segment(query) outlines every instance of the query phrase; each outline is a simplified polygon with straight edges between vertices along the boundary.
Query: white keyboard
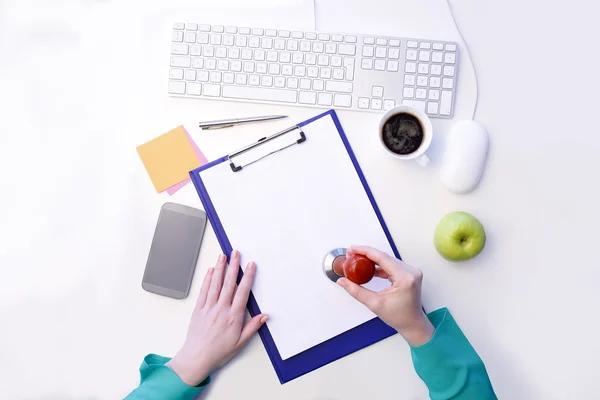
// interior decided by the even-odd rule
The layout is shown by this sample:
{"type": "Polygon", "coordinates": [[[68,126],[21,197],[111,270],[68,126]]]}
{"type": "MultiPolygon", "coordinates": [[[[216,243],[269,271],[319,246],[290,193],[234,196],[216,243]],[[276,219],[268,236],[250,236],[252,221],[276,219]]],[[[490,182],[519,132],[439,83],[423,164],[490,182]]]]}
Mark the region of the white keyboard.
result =
{"type": "Polygon", "coordinates": [[[168,91],[174,96],[261,102],[365,111],[382,112],[398,104],[409,104],[426,112],[429,116],[447,118],[452,116],[457,77],[458,45],[452,42],[354,34],[321,33],[178,22],[173,24],[168,91]]]}

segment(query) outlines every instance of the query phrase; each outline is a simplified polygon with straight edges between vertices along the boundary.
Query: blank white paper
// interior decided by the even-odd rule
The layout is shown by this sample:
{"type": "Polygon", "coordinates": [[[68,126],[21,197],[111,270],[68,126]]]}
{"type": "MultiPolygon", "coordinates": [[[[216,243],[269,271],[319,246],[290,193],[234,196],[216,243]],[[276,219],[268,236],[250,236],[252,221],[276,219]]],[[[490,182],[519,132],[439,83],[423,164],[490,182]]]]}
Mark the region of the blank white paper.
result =
{"type": "MultiPolygon", "coordinates": [[[[253,292],[261,311],[270,315],[268,326],[282,359],[286,359],[374,318],[374,314],[326,277],[322,269],[322,261],[329,250],[359,244],[371,245],[391,254],[392,250],[331,117],[328,115],[302,128],[308,138],[305,142],[269,156],[234,173],[227,161],[200,173],[216,211],[232,246],[242,253],[243,266],[252,259],[258,266],[253,292]]],[[[389,286],[389,281],[376,278],[365,286],[378,292],[389,286]]],[[[285,135],[297,135],[293,132],[285,135]]]]}

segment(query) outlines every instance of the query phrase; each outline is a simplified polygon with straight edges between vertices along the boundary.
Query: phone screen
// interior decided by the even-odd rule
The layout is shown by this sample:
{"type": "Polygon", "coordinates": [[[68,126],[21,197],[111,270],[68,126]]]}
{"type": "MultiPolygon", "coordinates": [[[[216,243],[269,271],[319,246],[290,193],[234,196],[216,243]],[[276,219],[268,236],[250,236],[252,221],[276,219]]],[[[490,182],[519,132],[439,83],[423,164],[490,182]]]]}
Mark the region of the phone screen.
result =
{"type": "Polygon", "coordinates": [[[153,239],[143,279],[143,285],[146,290],[156,293],[179,298],[186,296],[190,286],[206,224],[206,215],[200,210],[167,202],[162,208],[153,239]]]}

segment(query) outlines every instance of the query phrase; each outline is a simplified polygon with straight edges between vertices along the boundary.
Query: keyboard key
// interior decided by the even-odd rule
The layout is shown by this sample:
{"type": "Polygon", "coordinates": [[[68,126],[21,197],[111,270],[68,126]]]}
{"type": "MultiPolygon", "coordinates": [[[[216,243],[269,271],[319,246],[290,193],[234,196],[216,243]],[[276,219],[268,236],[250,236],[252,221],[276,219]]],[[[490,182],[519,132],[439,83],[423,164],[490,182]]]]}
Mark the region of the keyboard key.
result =
{"type": "Polygon", "coordinates": [[[195,56],[200,56],[202,53],[202,46],[196,45],[198,46],[190,46],[190,55],[195,56]]]}
{"type": "Polygon", "coordinates": [[[312,50],[316,53],[323,53],[324,49],[324,43],[322,42],[313,42],[312,50]]]}
{"type": "Polygon", "coordinates": [[[429,62],[430,58],[430,52],[428,51],[420,51],[419,54],[419,61],[422,61],[429,62]]]}
{"type": "Polygon", "coordinates": [[[433,52],[431,58],[432,62],[438,62],[436,63],[442,62],[443,58],[443,54],[440,52],[433,52]]]}
{"type": "Polygon", "coordinates": [[[255,68],[255,66],[254,62],[248,61],[247,61],[243,63],[243,71],[247,73],[250,73],[254,72],[255,68]]]}
{"type": "Polygon", "coordinates": [[[223,74],[223,83],[232,84],[234,83],[234,74],[231,72],[226,72],[224,73],[223,74]]]}
{"type": "Polygon", "coordinates": [[[286,80],[284,77],[278,76],[274,78],[274,86],[280,88],[284,88],[285,86],[286,80]]]}
{"type": "Polygon", "coordinates": [[[259,86],[260,84],[260,76],[255,74],[251,74],[248,78],[248,84],[254,86],[259,86]]]}
{"type": "Polygon", "coordinates": [[[424,112],[425,110],[425,103],[424,101],[410,100],[403,100],[403,105],[408,105],[418,109],[424,112]]]}
{"type": "Polygon", "coordinates": [[[438,77],[430,77],[429,81],[429,85],[432,87],[440,87],[440,78],[438,77]]]}
{"type": "Polygon", "coordinates": [[[273,39],[269,37],[265,37],[261,39],[261,48],[266,49],[271,49],[273,44],[273,39]]]}
{"type": "Polygon", "coordinates": [[[215,83],[220,83],[222,79],[222,73],[218,71],[212,71],[214,72],[210,72],[210,82],[215,83]]]}
{"type": "Polygon", "coordinates": [[[318,39],[322,41],[326,41],[330,40],[330,35],[327,33],[319,33],[318,35],[318,39]]]}
{"type": "Polygon", "coordinates": [[[376,40],[376,44],[382,46],[386,46],[387,44],[387,39],[383,38],[377,38],[376,40]]]}
{"type": "Polygon", "coordinates": [[[212,84],[204,84],[203,87],[204,92],[204,96],[216,97],[220,97],[221,87],[220,85],[212,84]]]}
{"type": "Polygon", "coordinates": [[[310,79],[302,78],[304,79],[300,79],[300,86],[299,84],[300,89],[306,90],[310,90],[311,88],[311,81],[310,79]]]}
{"type": "Polygon", "coordinates": [[[292,56],[292,63],[296,64],[300,64],[303,63],[304,59],[304,54],[302,53],[293,53],[292,56]]]}
{"type": "Polygon", "coordinates": [[[404,87],[403,92],[403,97],[406,98],[410,98],[414,97],[414,95],[415,89],[411,87],[404,87]]]}
{"type": "Polygon", "coordinates": [[[238,47],[245,47],[247,44],[248,38],[245,36],[237,36],[236,38],[235,45],[238,47]]]}
{"type": "Polygon", "coordinates": [[[280,65],[278,64],[273,63],[269,64],[269,74],[275,75],[279,75],[280,71],[280,65]]]}
{"type": "Polygon", "coordinates": [[[450,64],[454,64],[455,62],[455,57],[456,57],[455,53],[446,53],[444,57],[444,62],[450,64]]]}
{"type": "Polygon", "coordinates": [[[289,30],[280,30],[279,29],[278,34],[279,37],[288,38],[290,37],[291,33],[289,30]]]}
{"type": "Polygon", "coordinates": [[[254,54],[252,50],[248,48],[243,48],[241,52],[241,58],[244,60],[251,60],[254,54]]]}
{"type": "Polygon", "coordinates": [[[253,48],[259,48],[260,46],[260,40],[258,37],[252,36],[248,38],[248,47],[253,48]]]}
{"type": "MultiPolygon", "coordinates": [[[[176,55],[188,55],[189,45],[185,44],[176,44],[174,42],[171,46],[171,54],[176,55]]],[[[200,47],[198,46],[191,46],[194,47],[200,47]]]]}
{"type": "Polygon", "coordinates": [[[428,99],[431,100],[439,100],[440,96],[440,91],[435,89],[431,89],[429,90],[428,99]]]}
{"type": "Polygon", "coordinates": [[[351,107],[352,96],[347,94],[339,94],[339,93],[334,95],[334,104],[335,106],[346,107],[351,107]]]}
{"type": "Polygon", "coordinates": [[[406,55],[406,59],[408,60],[415,61],[417,58],[417,51],[415,50],[407,50],[406,55]]]}
{"type": "Polygon", "coordinates": [[[288,88],[297,89],[298,87],[298,79],[294,77],[291,77],[287,78],[287,86],[288,88]]]}
{"type": "Polygon", "coordinates": [[[175,22],[173,25],[173,29],[178,30],[183,30],[185,28],[185,24],[180,22],[175,22]]]}
{"type": "Polygon", "coordinates": [[[196,33],[194,32],[185,32],[184,39],[185,42],[190,43],[195,43],[196,41],[196,33]]]}
{"type": "Polygon", "coordinates": [[[431,43],[427,42],[420,42],[419,44],[419,48],[424,49],[430,49],[431,47],[431,43]]]}
{"type": "Polygon", "coordinates": [[[247,27],[240,27],[239,30],[239,34],[245,35],[249,35],[251,33],[251,29],[247,27]]]}
{"type": "Polygon", "coordinates": [[[215,51],[215,57],[220,58],[226,58],[227,56],[227,49],[224,47],[217,47],[215,51]]]}
{"type": "Polygon", "coordinates": [[[436,64],[432,65],[431,66],[431,74],[434,75],[441,75],[441,66],[436,64]]]}
{"type": "Polygon", "coordinates": [[[192,61],[192,68],[199,69],[203,68],[204,66],[204,59],[200,58],[194,58],[192,61]]]}
{"type": "Polygon", "coordinates": [[[336,43],[326,43],[325,48],[325,52],[329,54],[335,54],[336,52],[337,47],[336,43]]]}
{"type": "Polygon", "coordinates": [[[337,34],[333,34],[331,38],[333,42],[342,42],[344,38],[343,35],[337,34]]]}
{"type": "Polygon", "coordinates": [[[338,48],[338,54],[343,55],[347,55],[354,56],[356,52],[356,47],[355,45],[345,44],[340,44],[338,48]]]}
{"type": "Polygon", "coordinates": [[[450,115],[451,113],[451,109],[452,93],[451,91],[447,91],[443,90],[441,94],[441,100],[440,102],[439,113],[443,115],[450,115]]]}
{"type": "Polygon", "coordinates": [[[299,42],[296,40],[288,40],[287,43],[287,50],[293,51],[297,51],[298,50],[298,46],[299,42]]]}
{"type": "Polygon", "coordinates": [[[368,109],[369,107],[370,102],[369,98],[361,97],[358,100],[358,108],[363,109],[368,109]]]}
{"type": "Polygon", "coordinates": [[[438,103],[436,102],[428,102],[427,105],[427,113],[430,114],[437,114],[438,112],[438,103]]]}
{"type": "Polygon", "coordinates": [[[387,62],[387,70],[393,72],[397,72],[399,68],[399,64],[398,61],[391,61],[391,60],[387,62]]]}
{"type": "Polygon", "coordinates": [[[394,107],[395,105],[395,100],[384,100],[384,104],[383,109],[386,111],[394,107]]]}
{"type": "Polygon", "coordinates": [[[457,48],[455,44],[446,44],[445,49],[448,51],[456,51],[456,47],[457,48]]]}
{"type": "Polygon", "coordinates": [[[442,87],[445,89],[452,89],[454,85],[454,80],[451,78],[443,78],[442,83],[442,87]]]}
{"type": "Polygon", "coordinates": [[[225,28],[225,32],[230,33],[228,34],[233,34],[237,33],[237,27],[233,26],[228,26],[225,28]]]}
{"type": "Polygon", "coordinates": [[[371,37],[367,37],[363,38],[363,43],[366,44],[371,45],[375,44],[375,39],[371,37]]]}
{"type": "Polygon", "coordinates": [[[223,85],[223,98],[240,99],[274,101],[285,103],[295,103],[298,95],[295,90],[287,90],[241,86],[235,86],[223,85]]]}
{"type": "Polygon", "coordinates": [[[428,74],[429,72],[429,64],[421,63],[419,63],[418,66],[418,73],[423,74],[428,74]]]}
{"type": "Polygon", "coordinates": [[[205,32],[210,32],[211,30],[211,26],[207,24],[200,24],[199,26],[199,30],[205,32]]]}
{"type": "Polygon", "coordinates": [[[319,93],[318,94],[318,104],[320,105],[327,106],[331,106],[333,98],[333,96],[331,93],[321,92],[319,93]]]}
{"type": "Polygon", "coordinates": [[[193,95],[197,96],[201,95],[201,90],[202,84],[200,83],[196,83],[189,82],[186,86],[186,90],[188,95],[193,95]]]}
{"type": "Polygon", "coordinates": [[[214,55],[214,47],[210,46],[204,46],[203,49],[203,56],[206,57],[213,57],[214,55]]]}
{"type": "Polygon", "coordinates": [[[380,86],[373,86],[371,96],[380,98],[384,96],[383,95],[384,88],[380,86]]]}
{"type": "Polygon", "coordinates": [[[280,62],[285,63],[289,63],[291,60],[291,53],[287,52],[280,52],[279,57],[280,55],[280,62]]]}
{"type": "Polygon", "coordinates": [[[390,48],[388,52],[388,57],[391,59],[399,59],[400,50],[397,48],[390,48]]]}
{"type": "Polygon", "coordinates": [[[261,76],[261,86],[268,87],[272,86],[273,82],[273,77],[269,75],[265,75],[261,76]]]}
{"type": "Polygon", "coordinates": [[[362,53],[363,57],[372,57],[374,54],[374,47],[368,46],[363,46],[363,50],[362,53]]]}
{"type": "Polygon", "coordinates": [[[298,39],[302,39],[304,35],[303,36],[303,32],[297,31],[293,31],[291,35],[292,38],[298,39]]]}
{"type": "Polygon", "coordinates": [[[362,59],[361,66],[362,69],[366,69],[369,70],[373,68],[373,60],[371,59],[362,59]]]}
{"type": "Polygon", "coordinates": [[[197,71],[197,80],[203,82],[208,82],[209,80],[209,72],[205,70],[199,70],[201,71],[197,71]]]}
{"type": "Polygon", "coordinates": [[[182,81],[169,81],[168,88],[168,92],[172,94],[185,94],[186,90],[186,83],[182,81]]]}
{"type": "Polygon", "coordinates": [[[311,42],[306,40],[304,40],[300,42],[300,51],[304,52],[308,52],[311,51],[311,42]]]}
{"type": "Polygon", "coordinates": [[[427,89],[422,88],[418,88],[416,91],[416,95],[415,95],[417,99],[425,99],[427,96],[427,89]]]}
{"type": "Polygon", "coordinates": [[[331,68],[327,67],[321,67],[320,70],[320,77],[324,79],[331,79],[331,68]]]}
{"type": "Polygon", "coordinates": [[[292,65],[283,65],[282,68],[282,72],[281,70],[282,75],[289,76],[293,75],[293,69],[292,65]]]}
{"type": "Polygon", "coordinates": [[[401,42],[399,41],[401,40],[395,39],[390,39],[389,41],[389,45],[393,47],[399,47],[401,42]]]}
{"type": "Polygon", "coordinates": [[[428,83],[428,77],[426,76],[418,76],[417,81],[417,86],[426,87],[427,87],[428,83]]]}
{"type": "Polygon", "coordinates": [[[212,32],[223,33],[224,31],[224,26],[222,25],[216,25],[212,26],[212,32]]]}
{"type": "Polygon", "coordinates": [[[190,81],[195,81],[196,79],[196,71],[194,70],[185,70],[185,80],[190,81]]]}
{"type": "Polygon", "coordinates": [[[349,82],[327,81],[325,83],[325,90],[332,92],[352,93],[353,84],[349,82]]]}
{"type": "Polygon", "coordinates": [[[371,102],[371,109],[376,110],[381,110],[382,108],[382,100],[380,99],[372,99],[371,102]]]}
{"type": "Polygon", "coordinates": [[[299,93],[298,102],[302,104],[316,104],[317,93],[313,92],[304,91],[300,91],[299,93]]]}
{"type": "Polygon", "coordinates": [[[266,29],[265,31],[265,35],[271,37],[276,37],[277,35],[277,31],[273,29],[266,29]]]}
{"type": "Polygon", "coordinates": [[[375,57],[380,58],[385,58],[387,53],[387,49],[384,47],[377,47],[375,53],[375,57]]]}
{"type": "Polygon", "coordinates": [[[177,31],[172,33],[172,41],[175,42],[183,42],[184,34],[183,32],[177,31]]]}
{"type": "Polygon", "coordinates": [[[178,67],[189,68],[191,65],[191,60],[189,57],[173,56],[172,55],[170,65],[173,67],[178,67]]]}
{"type": "Polygon", "coordinates": [[[410,48],[416,48],[418,47],[418,43],[415,41],[407,41],[407,47],[410,48]]]}
{"type": "Polygon", "coordinates": [[[307,69],[307,76],[310,77],[314,78],[318,77],[319,72],[319,68],[314,66],[309,66],[307,69]]]}
{"type": "Polygon", "coordinates": [[[345,42],[350,43],[357,43],[357,37],[352,35],[346,35],[345,38],[345,42]]]}
{"type": "Polygon", "coordinates": [[[256,73],[262,74],[266,74],[267,72],[268,67],[267,63],[263,62],[259,62],[257,63],[256,64],[256,73]]]}
{"type": "Polygon", "coordinates": [[[236,74],[236,84],[240,85],[244,85],[247,84],[247,75],[243,73],[240,73],[236,74]]]}
{"type": "Polygon", "coordinates": [[[317,38],[317,34],[314,32],[309,32],[305,33],[305,38],[309,40],[316,40],[317,38]]]}
{"type": "Polygon", "coordinates": [[[170,69],[169,74],[169,78],[172,79],[178,80],[182,80],[184,76],[184,70],[182,69],[170,69]]]}
{"type": "Polygon", "coordinates": [[[254,52],[254,60],[259,61],[264,61],[266,57],[266,53],[265,50],[260,49],[256,49],[254,52]]]}
{"type": "Polygon", "coordinates": [[[343,80],[344,78],[344,70],[340,68],[334,68],[333,71],[333,79],[338,80],[343,80]]]}
{"type": "Polygon", "coordinates": [[[266,56],[266,60],[270,62],[277,62],[278,58],[278,52],[276,51],[268,51],[266,56]]]}
{"type": "Polygon", "coordinates": [[[444,49],[444,45],[441,43],[434,43],[432,47],[433,47],[434,50],[442,50],[444,49]]]}
{"type": "Polygon", "coordinates": [[[386,66],[386,61],[384,60],[376,59],[374,63],[374,68],[375,70],[384,71],[386,66]]]}
{"type": "Polygon", "coordinates": [[[415,83],[416,79],[414,75],[405,75],[404,80],[404,84],[407,85],[415,85],[415,83]]]}
{"type": "Polygon", "coordinates": [[[345,57],[344,60],[344,66],[346,69],[346,80],[354,80],[354,69],[355,59],[353,58],[345,57]]]}
{"type": "Polygon", "coordinates": [[[306,66],[302,65],[296,65],[294,69],[294,75],[300,77],[304,77],[306,74],[306,66]]]}
{"type": "Polygon", "coordinates": [[[277,50],[284,50],[285,48],[285,44],[286,44],[284,39],[275,39],[274,42],[274,49],[277,50]]]}
{"type": "Polygon", "coordinates": [[[324,81],[319,79],[315,79],[314,81],[313,79],[313,90],[320,90],[318,91],[324,90],[324,81]]]}
{"type": "Polygon", "coordinates": [[[264,34],[264,29],[260,28],[253,28],[252,31],[252,35],[261,36],[264,34]]]}
{"type": "Polygon", "coordinates": [[[443,72],[444,76],[454,76],[455,68],[454,66],[446,66],[448,65],[444,66],[443,72]]]}
{"type": "Polygon", "coordinates": [[[341,67],[342,65],[342,57],[338,56],[331,56],[331,66],[334,67],[341,67]]]}
{"type": "Polygon", "coordinates": [[[230,64],[230,67],[232,71],[236,72],[240,72],[242,69],[242,62],[238,60],[232,60],[230,64]]]}
{"type": "Polygon", "coordinates": [[[199,44],[208,44],[209,42],[209,35],[205,33],[201,33],[197,35],[197,41],[195,41],[199,44]]]}
{"type": "Polygon", "coordinates": [[[317,60],[317,56],[315,54],[309,53],[311,54],[306,54],[305,60],[305,64],[310,65],[316,65],[317,60]]]}
{"type": "Polygon", "coordinates": [[[318,57],[318,59],[317,64],[321,66],[325,66],[329,65],[329,56],[324,54],[320,54],[318,57]]]}

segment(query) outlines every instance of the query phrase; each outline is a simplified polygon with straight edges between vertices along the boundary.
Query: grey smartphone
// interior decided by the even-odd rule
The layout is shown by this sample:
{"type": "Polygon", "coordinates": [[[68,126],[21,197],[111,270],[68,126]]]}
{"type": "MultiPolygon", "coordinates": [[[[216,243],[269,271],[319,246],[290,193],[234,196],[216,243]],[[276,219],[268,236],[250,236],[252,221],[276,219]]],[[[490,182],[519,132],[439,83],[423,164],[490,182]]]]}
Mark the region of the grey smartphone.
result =
{"type": "Polygon", "coordinates": [[[160,213],[151,246],[142,282],[142,288],[149,292],[178,299],[187,297],[191,284],[206,224],[206,214],[201,210],[178,204],[168,202],[163,205],[160,213]]]}

